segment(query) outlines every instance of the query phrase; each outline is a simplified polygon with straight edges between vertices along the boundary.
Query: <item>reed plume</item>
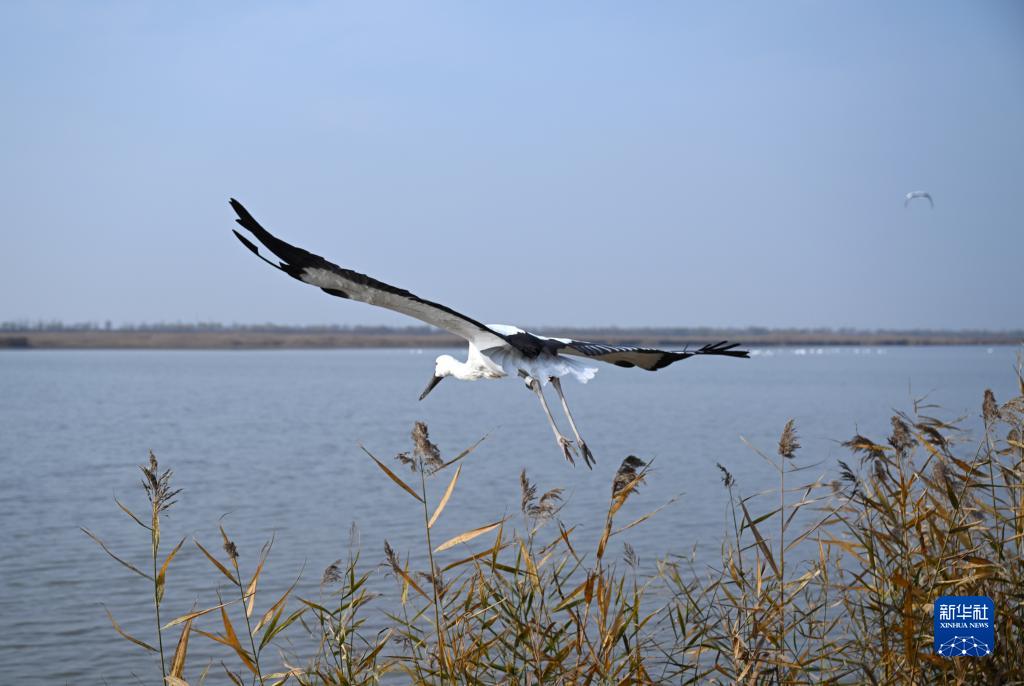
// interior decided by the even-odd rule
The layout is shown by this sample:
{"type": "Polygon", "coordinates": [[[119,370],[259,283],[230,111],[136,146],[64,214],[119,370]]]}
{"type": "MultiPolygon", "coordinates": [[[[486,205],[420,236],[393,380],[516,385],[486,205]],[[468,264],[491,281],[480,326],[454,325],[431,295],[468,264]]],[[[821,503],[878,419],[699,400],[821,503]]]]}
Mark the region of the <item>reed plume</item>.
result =
{"type": "Polygon", "coordinates": [[[790,419],[786,424],[779,440],[777,451],[779,455],[788,459],[793,459],[797,450],[801,447],[796,434],[794,419],[790,419]]]}

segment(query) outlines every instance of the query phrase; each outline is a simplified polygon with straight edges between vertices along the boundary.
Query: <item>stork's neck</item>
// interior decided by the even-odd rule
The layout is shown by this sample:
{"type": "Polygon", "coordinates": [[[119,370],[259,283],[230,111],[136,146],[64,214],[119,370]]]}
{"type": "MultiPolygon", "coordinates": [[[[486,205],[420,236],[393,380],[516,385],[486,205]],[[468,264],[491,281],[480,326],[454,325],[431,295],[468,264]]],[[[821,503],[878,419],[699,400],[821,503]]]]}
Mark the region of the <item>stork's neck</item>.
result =
{"type": "Polygon", "coordinates": [[[450,357],[446,360],[448,373],[457,379],[468,381],[499,378],[505,375],[501,367],[470,345],[466,362],[462,362],[450,357]]]}
{"type": "Polygon", "coordinates": [[[456,360],[449,364],[450,375],[459,380],[475,380],[480,378],[479,370],[473,365],[468,362],[461,362],[456,360]]]}

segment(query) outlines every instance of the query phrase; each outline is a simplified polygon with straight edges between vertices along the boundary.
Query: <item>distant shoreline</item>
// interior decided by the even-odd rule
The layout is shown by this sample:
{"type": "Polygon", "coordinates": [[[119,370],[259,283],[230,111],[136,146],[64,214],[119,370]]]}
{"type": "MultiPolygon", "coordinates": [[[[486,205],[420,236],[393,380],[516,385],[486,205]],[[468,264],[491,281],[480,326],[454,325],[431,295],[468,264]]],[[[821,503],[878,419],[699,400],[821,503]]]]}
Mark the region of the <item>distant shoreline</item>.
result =
{"type": "MultiPolygon", "coordinates": [[[[164,328],[120,330],[0,330],[0,349],[326,349],[391,348],[444,348],[464,345],[464,341],[451,335],[422,328],[394,329],[380,328],[354,329],[260,327],[201,329],[168,327],[164,328]]],[[[1018,345],[1024,342],[1024,331],[990,332],[984,331],[865,331],[730,329],[580,329],[566,328],[558,330],[558,335],[610,344],[676,348],[725,340],[736,341],[748,347],[803,346],[865,346],[1018,345]]]]}

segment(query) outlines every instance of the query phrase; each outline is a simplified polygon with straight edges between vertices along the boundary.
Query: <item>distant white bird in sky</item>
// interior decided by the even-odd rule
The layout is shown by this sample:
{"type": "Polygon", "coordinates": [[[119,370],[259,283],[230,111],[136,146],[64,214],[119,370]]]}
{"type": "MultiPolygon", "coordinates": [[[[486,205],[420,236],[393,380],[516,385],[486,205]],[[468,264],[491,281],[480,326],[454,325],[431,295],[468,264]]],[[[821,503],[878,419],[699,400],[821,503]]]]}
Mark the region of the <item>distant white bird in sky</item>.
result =
{"type": "Polygon", "coordinates": [[[905,194],[905,207],[908,207],[911,201],[915,199],[922,198],[927,199],[934,210],[934,202],[931,195],[926,191],[913,191],[905,194]]]}
{"type": "Polygon", "coordinates": [[[580,434],[567,404],[560,381],[561,377],[572,376],[582,383],[589,381],[599,370],[588,361],[595,360],[627,368],[635,367],[655,371],[695,355],[715,355],[742,358],[750,357],[748,351],[736,349],[739,344],[724,341],[694,349],[667,351],[649,348],[613,346],[564,338],[551,338],[530,333],[517,327],[505,325],[485,325],[446,306],[423,299],[407,291],[333,264],[319,256],[280,240],[263,228],[238,201],[231,199],[230,204],[238,216],[236,221],[281,261],[277,263],[261,255],[258,247],[236,230],[235,234],[245,246],[264,261],[296,279],[319,288],[330,295],[362,302],[399,312],[462,337],[468,344],[467,360],[463,363],[449,355],[437,356],[432,378],[420,396],[421,401],[446,377],[470,381],[518,375],[538,398],[548,419],[561,452],[574,465],[573,453],[577,450],[589,468],[594,462],[593,455],[580,434]],[[576,440],[575,447],[559,430],[541,388],[548,383],[554,387],[576,440]]]}

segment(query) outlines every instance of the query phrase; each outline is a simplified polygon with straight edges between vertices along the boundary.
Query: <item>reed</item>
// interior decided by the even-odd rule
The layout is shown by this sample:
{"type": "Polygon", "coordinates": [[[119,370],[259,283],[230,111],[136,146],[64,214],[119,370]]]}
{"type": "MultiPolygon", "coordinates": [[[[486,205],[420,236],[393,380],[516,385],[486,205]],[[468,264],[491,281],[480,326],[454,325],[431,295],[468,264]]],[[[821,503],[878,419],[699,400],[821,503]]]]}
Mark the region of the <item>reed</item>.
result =
{"type": "Polygon", "coordinates": [[[211,605],[161,624],[160,611],[168,570],[184,539],[166,557],[160,553],[160,518],[176,500],[169,469],[160,473],[155,456],[142,472],[151,513],[144,521],[118,501],[117,505],[151,536],[151,574],[116,554],[96,535],[85,530],[117,563],[152,582],[156,635],[151,643],[125,633],[110,616],[118,635],[159,657],[162,679],[169,684],[203,683],[210,665],[185,677],[189,641],[197,636],[224,650],[223,672],[232,683],[325,685],[394,683],[639,684],[677,683],[758,684],[1007,684],[1024,682],[1024,374],[1019,364],[1016,373],[1020,395],[1000,404],[990,390],[982,395],[983,436],[971,443],[957,421],[938,419],[936,408],[921,403],[890,417],[891,435],[877,439],[858,434],[843,444],[851,455],[835,464],[838,479],[824,476],[833,469],[803,458],[796,422],[786,423],[773,455],[750,446],[778,472],[778,490],[745,496],[742,482],[722,463],[723,509],[731,525],[713,561],[679,553],[643,566],[627,536],[669,502],[628,523],[618,520],[626,499],[643,498],[642,484],[657,466],[634,455],[625,458],[611,480],[601,537],[593,550],[580,549],[572,526],[560,519],[563,490],[553,486],[542,492],[523,470],[517,486],[520,515],[483,522],[443,542],[436,541],[434,526],[451,508],[461,477],[480,441],[447,460],[420,422],[413,427],[411,449],[387,460],[363,447],[389,483],[419,504],[420,513],[406,525],[420,530],[420,551],[397,551],[384,540],[384,566],[395,579],[395,594],[381,598],[366,589],[374,565],[363,565],[358,533],[353,527],[347,557],[324,569],[317,599],[294,596],[298,582],[256,614],[258,582],[269,558],[272,540],[255,556],[251,571],[243,575],[242,554],[221,527],[224,559],[195,541],[217,577],[233,591],[226,601],[211,584],[211,605]],[[939,595],[987,595],[996,602],[996,651],[986,658],[943,658],[932,653],[932,603],[939,595]],[[164,660],[164,632],[182,627],[170,663],[164,660]],[[278,646],[282,664],[267,668],[266,648],[278,646]],[[444,491],[427,485],[440,478],[444,491]]]}

